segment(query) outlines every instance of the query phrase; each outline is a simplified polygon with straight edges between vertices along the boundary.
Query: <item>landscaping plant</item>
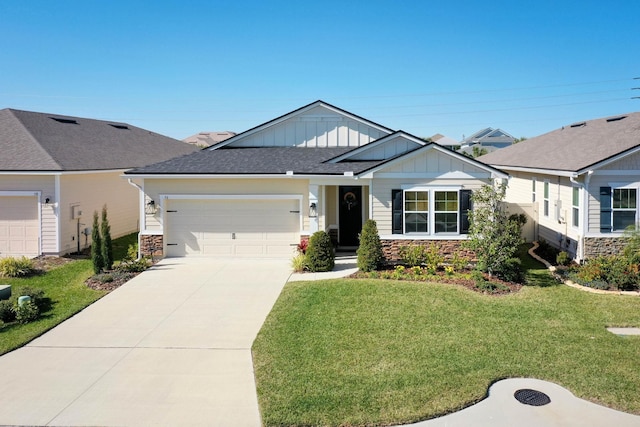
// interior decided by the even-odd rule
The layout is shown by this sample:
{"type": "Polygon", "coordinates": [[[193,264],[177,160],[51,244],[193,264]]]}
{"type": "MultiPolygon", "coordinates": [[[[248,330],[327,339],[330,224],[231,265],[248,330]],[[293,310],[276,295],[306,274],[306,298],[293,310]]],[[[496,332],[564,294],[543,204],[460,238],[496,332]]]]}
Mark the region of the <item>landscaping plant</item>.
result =
{"type": "Polygon", "coordinates": [[[306,252],[306,264],[308,269],[312,272],[324,272],[333,270],[335,263],[335,255],[329,234],[323,231],[317,231],[310,237],[308,246],[306,252]]]}
{"type": "Polygon", "coordinates": [[[107,270],[111,270],[113,265],[113,249],[112,240],[110,232],[110,225],[107,216],[107,207],[105,204],[102,209],[101,224],[102,245],[101,247],[102,255],[104,263],[104,268],[107,270]]]}
{"type": "Polygon", "coordinates": [[[357,265],[360,270],[366,272],[375,271],[381,266],[383,259],[382,245],[379,236],[376,222],[370,219],[365,221],[364,225],[361,232],[359,246],[356,252],[357,254],[357,265]]]}
{"type": "Polygon", "coordinates": [[[7,277],[22,277],[30,275],[34,272],[33,262],[29,259],[23,256],[19,258],[9,257],[0,259],[0,276],[7,277]]]}
{"type": "Polygon", "coordinates": [[[523,217],[518,215],[511,216],[504,210],[503,203],[507,185],[501,184],[496,186],[484,185],[478,190],[474,191],[472,197],[474,209],[469,212],[469,239],[465,244],[476,253],[478,261],[477,268],[488,273],[490,276],[495,274],[499,277],[513,276],[518,274],[511,269],[519,268],[515,261],[509,261],[515,258],[519,246],[523,241],[521,234],[521,228],[523,224],[523,217]]]}
{"type": "Polygon", "coordinates": [[[93,268],[95,274],[99,274],[103,270],[105,266],[104,261],[102,250],[102,241],[99,228],[98,215],[97,211],[94,211],[93,220],[92,234],[91,257],[93,268]]]}

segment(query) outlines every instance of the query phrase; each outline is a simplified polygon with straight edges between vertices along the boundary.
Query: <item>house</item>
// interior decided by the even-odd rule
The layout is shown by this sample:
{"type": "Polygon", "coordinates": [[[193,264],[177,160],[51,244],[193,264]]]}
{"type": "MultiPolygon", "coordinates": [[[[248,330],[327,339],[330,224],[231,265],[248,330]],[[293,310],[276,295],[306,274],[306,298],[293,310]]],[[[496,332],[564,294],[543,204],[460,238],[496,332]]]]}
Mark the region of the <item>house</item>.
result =
{"type": "Polygon", "coordinates": [[[0,257],[15,256],[34,257],[43,254],[59,255],[77,251],[90,244],[90,230],[93,212],[107,205],[113,238],[138,230],[138,189],[121,177],[124,170],[195,152],[197,147],[124,123],[9,109],[1,109],[0,114],[0,249],[0,257]]]}
{"type": "Polygon", "coordinates": [[[478,159],[511,174],[506,200],[516,206],[531,204],[535,207],[530,213],[530,219],[536,223],[537,239],[542,239],[560,249],[567,251],[578,262],[602,254],[618,253],[624,243],[620,238],[625,229],[638,223],[640,216],[638,202],[638,194],[640,187],[640,112],[576,123],[483,156],[478,159]]]}
{"type": "Polygon", "coordinates": [[[459,151],[468,154],[472,154],[474,146],[479,150],[485,149],[483,151],[490,153],[496,150],[510,146],[514,144],[516,139],[511,135],[500,129],[494,129],[490,127],[481,130],[464,139],[458,143],[460,146],[459,151]]]}
{"type": "Polygon", "coordinates": [[[184,142],[195,145],[201,147],[205,147],[209,146],[214,145],[231,137],[236,135],[236,132],[226,131],[208,131],[206,132],[200,132],[183,139],[183,143],[184,142]]]}
{"type": "Polygon", "coordinates": [[[458,150],[460,147],[460,142],[459,142],[452,138],[438,133],[429,138],[430,140],[442,146],[454,151],[458,150]]]}
{"type": "Polygon", "coordinates": [[[140,246],[143,253],[161,256],[214,256],[291,257],[300,240],[319,230],[327,231],[339,248],[355,249],[364,220],[371,218],[376,220],[387,258],[397,257],[397,246],[417,241],[434,241],[451,253],[466,237],[470,192],[495,179],[506,179],[507,175],[497,169],[402,131],[396,131],[321,101],[316,101],[193,154],[128,171],[124,174],[141,188],[143,204],[140,209],[140,246]]]}

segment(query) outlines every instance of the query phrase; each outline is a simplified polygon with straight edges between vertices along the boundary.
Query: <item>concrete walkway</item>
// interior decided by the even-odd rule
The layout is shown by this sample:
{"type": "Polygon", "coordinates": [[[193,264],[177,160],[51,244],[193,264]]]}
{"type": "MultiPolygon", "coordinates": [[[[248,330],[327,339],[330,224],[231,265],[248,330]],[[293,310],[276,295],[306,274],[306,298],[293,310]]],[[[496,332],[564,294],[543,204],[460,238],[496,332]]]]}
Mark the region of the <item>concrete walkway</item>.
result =
{"type": "Polygon", "coordinates": [[[250,347],[290,274],[289,260],[215,260],[200,258],[179,259],[171,258],[162,261],[78,314],[24,347],[0,357],[0,425],[127,426],[169,425],[238,426],[260,426],[260,421],[250,347]]]}

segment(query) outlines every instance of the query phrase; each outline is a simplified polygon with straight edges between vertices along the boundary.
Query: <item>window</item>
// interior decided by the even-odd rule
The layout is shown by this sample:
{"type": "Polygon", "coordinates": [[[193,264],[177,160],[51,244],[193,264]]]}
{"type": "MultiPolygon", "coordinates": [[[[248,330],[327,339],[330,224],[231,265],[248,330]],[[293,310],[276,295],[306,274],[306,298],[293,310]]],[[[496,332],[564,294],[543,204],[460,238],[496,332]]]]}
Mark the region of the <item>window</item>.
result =
{"type": "Polygon", "coordinates": [[[404,201],[404,215],[405,233],[428,233],[429,205],[429,191],[406,191],[404,201]]]}
{"type": "Polygon", "coordinates": [[[579,227],[579,218],[580,214],[579,207],[579,199],[580,194],[579,187],[573,187],[572,190],[572,223],[573,227],[579,227]]]}
{"type": "Polygon", "coordinates": [[[613,189],[612,196],[612,209],[613,221],[612,223],[614,231],[620,231],[625,229],[631,225],[635,225],[636,221],[637,195],[637,190],[635,189],[623,188],[625,189],[613,189]]]}
{"type": "Polygon", "coordinates": [[[467,234],[469,227],[468,213],[472,209],[471,190],[465,189],[413,189],[401,190],[392,190],[392,234],[467,234]]]}
{"type": "Polygon", "coordinates": [[[536,203],[536,179],[534,176],[532,179],[532,202],[536,203]]]}
{"type": "Polygon", "coordinates": [[[544,200],[543,205],[544,203],[543,210],[544,216],[547,217],[549,216],[549,182],[545,180],[544,185],[544,192],[543,196],[544,200]]]}
{"type": "Polygon", "coordinates": [[[458,191],[435,191],[434,200],[435,198],[435,233],[458,233],[458,214],[459,210],[458,203],[458,191]]]}

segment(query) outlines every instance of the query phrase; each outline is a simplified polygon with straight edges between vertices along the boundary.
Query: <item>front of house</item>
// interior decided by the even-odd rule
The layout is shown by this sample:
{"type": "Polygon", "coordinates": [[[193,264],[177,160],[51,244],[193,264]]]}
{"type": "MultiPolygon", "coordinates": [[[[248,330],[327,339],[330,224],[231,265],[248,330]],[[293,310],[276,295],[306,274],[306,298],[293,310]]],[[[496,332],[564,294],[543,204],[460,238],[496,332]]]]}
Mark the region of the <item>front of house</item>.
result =
{"type": "Polygon", "coordinates": [[[622,115],[576,123],[481,157],[482,161],[509,172],[510,176],[506,199],[513,207],[531,207],[529,218],[535,225],[537,239],[544,240],[557,248],[568,252],[574,260],[581,261],[601,255],[616,254],[623,248],[625,241],[622,237],[626,229],[640,223],[640,208],[637,201],[640,190],[640,113],[631,113],[622,115]]]}
{"type": "Polygon", "coordinates": [[[317,101],[194,154],[125,172],[125,176],[140,187],[140,245],[142,253],[160,256],[215,256],[290,257],[301,240],[319,230],[328,231],[338,248],[353,249],[358,246],[358,237],[365,219],[375,219],[387,258],[394,259],[398,246],[413,241],[436,241],[450,254],[466,238],[471,191],[496,179],[506,179],[507,175],[497,169],[401,131],[395,131],[321,101],[317,101]]]}

